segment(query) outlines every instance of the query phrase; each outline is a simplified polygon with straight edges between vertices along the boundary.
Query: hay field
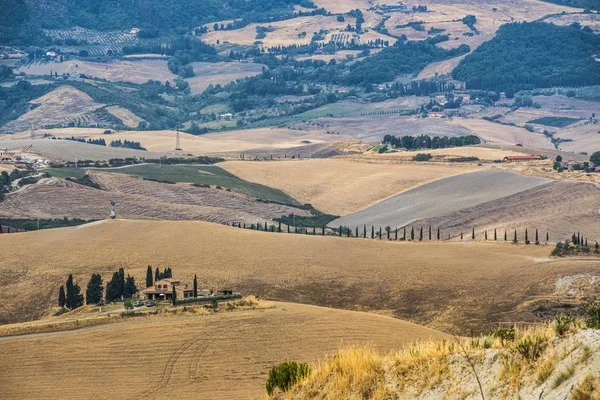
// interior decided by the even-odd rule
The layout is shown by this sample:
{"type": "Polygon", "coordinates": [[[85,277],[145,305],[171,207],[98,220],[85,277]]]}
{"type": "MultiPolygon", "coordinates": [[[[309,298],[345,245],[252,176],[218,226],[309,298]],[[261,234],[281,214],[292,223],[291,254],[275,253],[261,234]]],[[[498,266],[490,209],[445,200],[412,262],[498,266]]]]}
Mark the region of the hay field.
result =
{"type": "MultiPolygon", "coordinates": [[[[376,152],[366,152],[359,158],[364,159],[385,161],[383,160],[412,161],[414,156],[420,153],[428,153],[432,155],[434,161],[450,161],[454,158],[469,157],[477,157],[481,161],[490,161],[501,160],[507,156],[528,154],[522,150],[518,150],[499,148],[490,148],[479,145],[474,146],[469,146],[441,149],[437,149],[414,151],[401,151],[390,153],[377,154],[376,152]]],[[[356,156],[348,156],[354,158],[356,156]]]]}
{"type": "Polygon", "coordinates": [[[600,17],[596,14],[585,14],[581,13],[579,14],[574,14],[554,15],[547,18],[544,18],[544,22],[550,23],[561,26],[565,26],[570,25],[575,22],[579,22],[583,26],[587,26],[596,31],[600,31],[600,17]]]}
{"type": "MultiPolygon", "coordinates": [[[[142,283],[147,266],[172,267],[174,276],[189,282],[196,273],[201,287],[230,288],[266,299],[297,302],[355,310],[375,310],[438,329],[457,329],[460,333],[490,329],[496,321],[512,321],[511,314],[521,304],[555,292],[556,279],[574,274],[597,273],[598,260],[557,260],[541,263],[535,260],[546,260],[551,247],[449,242],[412,243],[258,232],[202,222],[130,221],[120,219],[70,228],[0,235],[0,290],[18,295],[4,298],[0,306],[0,322],[5,323],[23,321],[42,316],[55,304],[58,289],[69,273],[73,273],[75,281],[85,286],[92,272],[101,273],[105,283],[117,268],[122,267],[142,283]]],[[[519,310],[521,320],[535,320],[535,314],[519,310]]]]}
{"type": "Polygon", "coordinates": [[[119,393],[119,398],[135,398],[154,399],[175,396],[185,399],[196,399],[201,392],[202,397],[225,399],[258,398],[265,394],[265,384],[270,367],[290,359],[313,363],[340,348],[355,344],[372,344],[378,351],[387,352],[416,340],[439,339],[448,337],[437,331],[385,316],[288,303],[276,303],[273,309],[228,312],[220,314],[180,317],[159,317],[110,325],[86,330],[0,339],[3,350],[0,356],[0,362],[7,363],[16,357],[21,361],[0,376],[4,399],[45,399],[50,398],[79,399],[84,392],[86,398],[105,398],[109,384],[111,393],[119,393]],[[36,382],[32,386],[25,382],[36,382]]]}
{"type": "MultiPolygon", "coordinates": [[[[325,117],[331,115],[335,117],[356,117],[357,115],[381,111],[404,110],[410,110],[419,109],[422,105],[426,105],[429,101],[426,97],[409,96],[405,97],[400,97],[396,99],[390,99],[380,102],[364,102],[352,100],[344,100],[322,106],[299,114],[300,117],[310,119],[321,117],[325,117]]],[[[384,114],[376,118],[386,118],[384,114]]]]}
{"type": "Polygon", "coordinates": [[[587,125],[578,124],[573,126],[561,129],[557,135],[561,138],[574,140],[571,142],[564,142],[559,145],[561,150],[573,152],[586,152],[590,154],[600,149],[600,135],[598,132],[600,129],[600,125],[585,124],[587,125]]]}
{"type": "Polygon", "coordinates": [[[217,63],[199,62],[192,63],[195,76],[191,78],[186,79],[190,85],[191,94],[201,94],[210,85],[214,86],[218,84],[223,85],[236,80],[257,75],[262,72],[263,65],[254,63],[242,62],[221,62],[217,63]]]}
{"type": "Polygon", "coordinates": [[[15,120],[11,120],[0,129],[0,133],[7,133],[22,132],[30,129],[34,129],[46,125],[65,124],[68,122],[81,119],[90,119],[86,115],[104,106],[94,102],[92,98],[85,93],[74,88],[68,85],[63,85],[43,96],[29,102],[38,106],[32,110],[25,113],[15,120]]]}
{"type": "Polygon", "coordinates": [[[555,149],[550,140],[540,133],[533,133],[519,127],[504,125],[485,120],[473,119],[464,119],[453,119],[449,122],[451,125],[463,127],[481,138],[484,143],[488,144],[515,145],[519,144],[528,147],[543,149],[555,149]]]}
{"type": "Polygon", "coordinates": [[[129,110],[118,106],[110,106],[106,107],[106,111],[122,121],[124,125],[129,127],[136,128],[143,119],[139,117],[129,110]]]}
{"type": "Polygon", "coordinates": [[[526,227],[529,231],[531,242],[535,239],[534,232],[537,227],[540,232],[540,240],[544,243],[546,232],[551,232],[550,241],[554,242],[570,239],[573,232],[580,231],[593,240],[600,240],[600,185],[589,183],[569,181],[557,181],[529,189],[504,198],[465,208],[445,215],[415,222],[415,226],[440,226],[445,229],[446,234],[450,234],[455,238],[462,231],[470,236],[471,229],[475,226],[478,237],[482,238],[484,230],[488,230],[488,239],[493,240],[493,230],[498,228],[498,236],[502,241],[505,230],[509,232],[509,240],[513,240],[512,233],[516,229],[520,232],[521,240],[524,240],[523,232],[526,227]]]}
{"type": "Polygon", "coordinates": [[[367,225],[379,227],[391,226],[392,229],[405,226],[417,220],[441,216],[490,201],[500,199],[549,182],[547,179],[520,175],[512,171],[492,170],[484,170],[445,178],[421,186],[393,197],[353,214],[342,217],[333,221],[329,225],[333,227],[342,225],[352,227],[367,225]]]}
{"type": "Polygon", "coordinates": [[[20,149],[25,148],[31,145],[32,149],[27,152],[38,154],[53,159],[69,161],[86,160],[107,160],[113,158],[125,158],[129,157],[146,158],[158,158],[161,154],[148,151],[137,150],[124,148],[118,148],[89,144],[66,140],[38,139],[19,139],[15,140],[4,140],[0,141],[0,146],[10,149],[20,149]]]}
{"type": "Polygon", "coordinates": [[[163,220],[202,220],[219,223],[228,223],[237,222],[249,224],[261,223],[279,216],[294,213],[298,215],[308,215],[307,211],[279,204],[258,202],[247,196],[214,188],[195,187],[188,184],[168,184],[149,181],[129,175],[88,170],[88,173],[94,181],[101,185],[102,191],[55,178],[46,179],[35,185],[29,185],[7,197],[2,204],[0,215],[7,218],[59,218],[104,219],[108,214],[110,201],[116,201],[118,214],[121,218],[163,220]]]}
{"type": "Polygon", "coordinates": [[[457,165],[390,164],[354,161],[341,159],[309,159],[293,161],[256,162],[233,161],[219,164],[224,169],[243,179],[279,189],[303,203],[309,203],[319,210],[335,215],[347,215],[368,207],[384,199],[414,187],[439,179],[478,170],[478,167],[457,165]]]}
{"type": "Polygon", "coordinates": [[[124,60],[117,60],[106,63],[80,60],[61,62],[32,64],[21,67],[14,72],[18,73],[23,72],[28,75],[49,75],[50,71],[57,72],[60,74],[67,73],[71,75],[78,76],[82,74],[105,79],[114,82],[124,81],[139,84],[145,83],[149,80],[157,80],[162,82],[169,81],[173,81],[177,76],[168,70],[166,60],[140,60],[136,61],[124,60]]]}

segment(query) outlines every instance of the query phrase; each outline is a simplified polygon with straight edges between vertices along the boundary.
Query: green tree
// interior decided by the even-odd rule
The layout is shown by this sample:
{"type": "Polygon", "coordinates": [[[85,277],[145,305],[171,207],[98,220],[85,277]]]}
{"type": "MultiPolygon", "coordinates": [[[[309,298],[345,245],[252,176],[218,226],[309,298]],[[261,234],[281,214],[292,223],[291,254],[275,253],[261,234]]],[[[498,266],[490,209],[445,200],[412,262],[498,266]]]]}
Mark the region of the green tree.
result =
{"type": "Polygon", "coordinates": [[[146,277],[146,287],[150,287],[153,286],[153,278],[152,267],[149,265],[148,265],[146,277]]]}
{"type": "Polygon", "coordinates": [[[367,235],[366,224],[364,224],[363,229],[363,237],[366,238],[367,238],[367,235]]]}
{"type": "Polygon", "coordinates": [[[382,229],[380,225],[379,232],[379,239],[382,239],[382,229]]]}
{"type": "Polygon", "coordinates": [[[64,307],[66,303],[66,299],[65,290],[63,285],[61,285],[59,291],[58,301],[58,305],[61,307],[64,307]]]}
{"type": "Polygon", "coordinates": [[[196,298],[198,297],[198,286],[197,277],[198,276],[194,275],[193,288],[193,297],[196,298]]]}
{"type": "Polygon", "coordinates": [[[463,232],[460,232],[460,240],[463,240],[463,232]]]}
{"type": "Polygon", "coordinates": [[[423,228],[421,225],[420,230],[419,237],[419,241],[422,241],[423,239],[423,228]]]}
{"type": "Polygon", "coordinates": [[[507,241],[507,233],[505,230],[504,237],[504,241],[507,241]]]}
{"type": "Polygon", "coordinates": [[[65,304],[67,308],[72,309],[73,309],[74,299],[74,287],[72,274],[69,274],[68,278],[66,282],[66,299],[65,304]]]}
{"type": "Polygon", "coordinates": [[[430,224],[429,226],[428,235],[428,239],[431,240],[432,240],[432,229],[430,224]]]}
{"type": "Polygon", "coordinates": [[[112,302],[117,301],[121,298],[122,292],[120,285],[120,277],[119,272],[114,272],[113,275],[106,288],[106,302],[112,302]]]}
{"type": "Polygon", "coordinates": [[[487,229],[486,231],[485,229],[484,234],[484,240],[487,241],[488,239],[487,229]]]}
{"type": "Polygon", "coordinates": [[[391,228],[390,226],[386,226],[385,228],[387,236],[387,240],[390,240],[390,236],[391,228]]]}
{"type": "Polygon", "coordinates": [[[526,245],[530,244],[530,242],[528,238],[528,231],[526,227],[525,232],[525,243],[526,245]]]}
{"type": "Polygon", "coordinates": [[[138,290],[136,286],[134,277],[128,274],[124,285],[123,295],[127,298],[131,298],[134,294],[138,292],[138,290]]]}
{"type": "Polygon", "coordinates": [[[514,244],[518,243],[518,238],[516,229],[515,228],[513,242],[514,244]]]}
{"type": "Polygon", "coordinates": [[[540,244],[539,241],[538,227],[537,229],[536,227],[535,236],[535,244],[538,245],[540,244]]]}
{"type": "Polygon", "coordinates": [[[97,273],[92,274],[86,290],[86,304],[98,304],[102,300],[103,290],[103,285],[101,276],[97,273]]]}
{"type": "Polygon", "coordinates": [[[411,229],[411,240],[414,240],[415,238],[414,226],[412,226],[411,229]]]}
{"type": "Polygon", "coordinates": [[[161,276],[159,268],[157,267],[155,271],[155,276],[154,280],[155,282],[160,280],[161,278],[161,276]]]}
{"type": "Polygon", "coordinates": [[[590,162],[592,162],[594,163],[596,167],[600,166],[600,151],[595,151],[590,157],[590,162]]]}
{"type": "Polygon", "coordinates": [[[494,241],[497,241],[497,231],[498,230],[494,229],[494,241]]]}
{"type": "Polygon", "coordinates": [[[475,230],[476,229],[472,228],[472,240],[475,240],[475,230]]]}
{"type": "Polygon", "coordinates": [[[546,236],[546,242],[550,241],[549,240],[549,234],[547,231],[546,236]]]}
{"type": "Polygon", "coordinates": [[[132,299],[128,299],[124,301],[124,307],[127,311],[128,310],[134,309],[134,301],[133,303],[132,299]]]}
{"type": "Polygon", "coordinates": [[[371,239],[374,239],[375,235],[374,230],[374,226],[372,226],[371,237],[371,239]]]}
{"type": "Polygon", "coordinates": [[[441,233],[440,228],[439,226],[437,229],[437,240],[439,241],[441,237],[441,233]]]}
{"type": "Polygon", "coordinates": [[[172,304],[174,307],[177,303],[177,300],[176,285],[173,285],[172,288],[172,304]]]}

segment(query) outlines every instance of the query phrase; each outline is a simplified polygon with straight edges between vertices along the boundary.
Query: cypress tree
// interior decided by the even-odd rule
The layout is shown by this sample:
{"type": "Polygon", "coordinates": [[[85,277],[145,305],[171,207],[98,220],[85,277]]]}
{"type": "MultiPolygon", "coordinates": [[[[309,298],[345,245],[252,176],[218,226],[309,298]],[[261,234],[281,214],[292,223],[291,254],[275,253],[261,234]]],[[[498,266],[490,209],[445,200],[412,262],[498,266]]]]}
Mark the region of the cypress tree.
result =
{"type": "Polygon", "coordinates": [[[421,225],[420,230],[419,237],[419,241],[422,241],[423,239],[423,228],[421,225]]]}
{"type": "MultiPolygon", "coordinates": [[[[119,269],[119,286],[120,294],[124,294],[125,286],[125,279],[124,268],[122,267],[120,268],[119,269]]],[[[165,276],[167,275],[166,270],[165,268],[165,276]]]]}
{"type": "Polygon", "coordinates": [[[112,302],[120,299],[122,293],[119,287],[120,276],[118,272],[114,272],[111,281],[107,284],[106,291],[106,302],[112,302]]]}
{"type": "Polygon", "coordinates": [[[359,236],[358,229],[358,225],[355,230],[355,235],[357,239],[359,236]]]}
{"type": "Polygon", "coordinates": [[[103,292],[102,278],[101,278],[100,274],[92,274],[89,282],[87,286],[86,295],[86,304],[97,304],[101,301],[103,292]]]}
{"type": "Polygon", "coordinates": [[[153,286],[153,282],[152,267],[149,265],[148,265],[146,277],[146,287],[150,287],[153,286]]]}
{"type": "Polygon", "coordinates": [[[278,221],[278,232],[281,233],[282,231],[281,225],[281,221],[278,221]]]}
{"type": "Polygon", "coordinates": [[[287,228],[287,233],[290,233],[290,227],[288,223],[287,228]]]}
{"type": "Polygon", "coordinates": [[[460,235],[460,239],[463,240],[463,232],[461,232],[460,235]]]}
{"type": "Polygon", "coordinates": [[[396,228],[395,231],[395,241],[399,240],[398,239],[398,228],[396,228]]]}
{"type": "Polygon", "coordinates": [[[367,238],[367,234],[366,225],[365,223],[363,229],[363,234],[364,238],[367,238]]]}
{"type": "Polygon", "coordinates": [[[487,241],[488,239],[487,229],[486,231],[485,229],[484,234],[484,240],[487,241]]]}
{"type": "Polygon", "coordinates": [[[514,244],[518,243],[518,241],[517,232],[515,228],[514,235],[513,243],[516,243],[514,244]]]}
{"type": "Polygon", "coordinates": [[[406,238],[406,226],[404,226],[403,229],[403,239],[405,242],[406,238]]]}
{"type": "Polygon", "coordinates": [[[588,247],[588,241],[586,237],[585,240],[585,247],[588,247]]]}
{"type": "Polygon", "coordinates": [[[549,240],[549,234],[547,231],[546,236],[546,242],[550,241],[549,240]]]}
{"type": "Polygon", "coordinates": [[[73,279],[72,274],[69,274],[68,278],[66,282],[66,299],[65,304],[67,308],[72,309],[73,309],[74,301],[74,292],[73,279]]]}
{"type": "Polygon", "coordinates": [[[382,229],[380,225],[379,232],[379,239],[382,239],[382,229]]]}
{"type": "Polygon", "coordinates": [[[268,230],[267,221],[265,221],[264,228],[265,232],[269,231],[268,230]]]}
{"type": "Polygon", "coordinates": [[[154,280],[155,282],[161,279],[161,277],[160,272],[158,266],[155,271],[155,276],[154,280]]]}
{"type": "Polygon", "coordinates": [[[525,232],[525,244],[529,244],[530,243],[528,237],[528,231],[526,227],[525,232]]]}
{"type": "Polygon", "coordinates": [[[538,245],[539,245],[539,241],[538,228],[536,228],[535,237],[535,244],[538,245]]]}
{"type": "Polygon", "coordinates": [[[415,239],[414,226],[412,226],[411,229],[411,240],[414,240],[415,239]]]}
{"type": "Polygon", "coordinates": [[[475,231],[473,227],[472,230],[472,240],[475,240],[475,231]]]}
{"type": "Polygon", "coordinates": [[[432,240],[432,230],[431,225],[429,225],[428,238],[430,240],[432,240]]]}
{"type": "Polygon", "coordinates": [[[494,241],[497,241],[497,232],[495,228],[494,231],[494,241]]]}
{"type": "Polygon", "coordinates": [[[125,298],[131,298],[134,294],[138,292],[135,282],[135,281],[134,277],[133,277],[128,274],[125,282],[124,287],[123,294],[125,298]]]}
{"type": "Polygon", "coordinates": [[[374,226],[372,226],[371,237],[371,239],[374,239],[375,235],[374,230],[374,226]]]}
{"type": "Polygon", "coordinates": [[[176,287],[174,284],[172,287],[172,304],[174,307],[177,303],[177,300],[176,287]]]}
{"type": "Polygon", "coordinates": [[[322,236],[325,236],[325,225],[322,225],[322,236]]]}
{"type": "Polygon", "coordinates": [[[505,230],[504,237],[504,241],[507,241],[507,233],[505,230]]]}
{"type": "Polygon", "coordinates": [[[317,227],[313,226],[313,236],[317,235],[316,234],[316,228],[317,227]]]}
{"type": "Polygon", "coordinates": [[[298,232],[297,226],[295,224],[294,229],[294,233],[297,234],[298,232]]]}
{"type": "Polygon", "coordinates": [[[340,225],[339,228],[339,236],[342,237],[343,233],[342,229],[342,225],[340,225]]]}
{"type": "Polygon", "coordinates": [[[439,241],[441,239],[441,235],[440,228],[438,225],[437,232],[437,240],[439,241]]]}
{"type": "Polygon", "coordinates": [[[579,245],[582,244],[580,236],[580,234],[578,231],[577,236],[578,240],[577,244],[579,245]]]}
{"type": "Polygon", "coordinates": [[[197,277],[195,273],[194,277],[193,286],[193,297],[196,298],[198,297],[198,288],[197,277]]]}
{"type": "Polygon", "coordinates": [[[66,303],[66,299],[64,287],[65,286],[61,285],[59,291],[58,301],[58,305],[61,307],[64,307],[66,303]]]}

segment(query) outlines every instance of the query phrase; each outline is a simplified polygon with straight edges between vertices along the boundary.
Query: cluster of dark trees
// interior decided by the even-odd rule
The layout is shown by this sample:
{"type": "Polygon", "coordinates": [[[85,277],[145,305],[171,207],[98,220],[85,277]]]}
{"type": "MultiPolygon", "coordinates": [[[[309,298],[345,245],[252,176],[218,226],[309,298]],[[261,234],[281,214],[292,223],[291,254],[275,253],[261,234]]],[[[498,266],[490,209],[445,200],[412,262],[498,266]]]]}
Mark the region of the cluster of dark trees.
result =
{"type": "Polygon", "coordinates": [[[66,285],[60,287],[59,291],[58,302],[59,306],[68,308],[73,309],[80,307],[84,304],[84,297],[78,284],[74,284],[72,274],[70,274],[66,282],[66,285]]]}
{"type": "Polygon", "coordinates": [[[592,252],[596,254],[600,254],[600,245],[596,241],[592,249],[588,243],[588,238],[584,237],[580,232],[577,232],[572,235],[570,243],[567,239],[564,243],[562,242],[558,242],[555,248],[550,255],[555,256],[564,256],[578,254],[588,254],[592,252]]]}
{"type": "Polygon", "coordinates": [[[142,147],[140,142],[124,140],[123,141],[119,139],[117,140],[111,141],[110,146],[110,147],[114,147],[127,148],[141,150],[146,150],[146,148],[142,147]]]}
{"type": "Polygon", "coordinates": [[[0,87],[0,127],[11,119],[16,118],[20,115],[28,111],[30,107],[29,101],[44,95],[57,87],[55,84],[33,85],[27,81],[20,81],[13,85],[8,87],[0,87]]]}
{"type": "MultiPolygon", "coordinates": [[[[5,197],[5,193],[7,193],[11,190],[11,186],[14,181],[21,178],[20,186],[24,186],[23,185],[22,181],[26,179],[35,172],[32,168],[28,168],[24,170],[22,169],[14,169],[10,174],[6,171],[2,171],[0,174],[0,203],[5,197]]],[[[38,179],[32,178],[36,180],[30,183],[34,183],[38,179]]]]}
{"type": "Polygon", "coordinates": [[[96,220],[85,220],[76,218],[70,219],[66,217],[53,219],[0,219],[0,225],[9,226],[15,230],[19,230],[30,231],[40,229],[49,229],[54,228],[75,226],[95,221],[96,220]]]}
{"type": "Polygon", "coordinates": [[[63,139],[64,140],[74,141],[91,144],[97,145],[106,146],[106,142],[103,138],[95,139],[88,138],[87,140],[83,138],[76,138],[73,136],[69,138],[68,137],[63,139]]]}
{"type": "Polygon", "coordinates": [[[458,137],[435,136],[431,137],[429,135],[411,136],[406,136],[398,137],[388,134],[384,136],[382,143],[397,148],[403,148],[407,150],[430,149],[457,147],[475,145],[480,143],[480,139],[474,135],[470,135],[458,137]]]}
{"type": "Polygon", "coordinates": [[[584,30],[570,26],[565,27],[538,22],[530,23],[514,23],[502,25],[493,39],[483,44],[458,64],[452,74],[455,79],[465,81],[467,88],[512,92],[542,87],[561,86],[580,86],[600,84],[600,64],[594,58],[600,47],[600,37],[584,30]]]}
{"type": "Polygon", "coordinates": [[[542,0],[551,3],[568,6],[579,8],[583,8],[588,10],[592,9],[593,10],[600,10],[600,3],[596,0],[542,0]]]}

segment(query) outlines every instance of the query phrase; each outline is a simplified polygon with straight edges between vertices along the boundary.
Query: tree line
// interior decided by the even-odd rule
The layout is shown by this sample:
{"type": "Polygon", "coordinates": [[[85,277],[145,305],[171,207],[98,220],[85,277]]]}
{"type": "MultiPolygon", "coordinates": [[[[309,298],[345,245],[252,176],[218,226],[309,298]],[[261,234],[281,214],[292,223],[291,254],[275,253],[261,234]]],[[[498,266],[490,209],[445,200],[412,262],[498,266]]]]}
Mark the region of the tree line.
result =
{"type": "Polygon", "coordinates": [[[431,137],[429,135],[411,136],[410,135],[398,137],[386,133],[381,144],[392,146],[394,148],[403,148],[407,150],[430,149],[457,147],[467,146],[479,144],[481,141],[476,135],[470,135],[458,137],[435,136],[431,137]]]}

